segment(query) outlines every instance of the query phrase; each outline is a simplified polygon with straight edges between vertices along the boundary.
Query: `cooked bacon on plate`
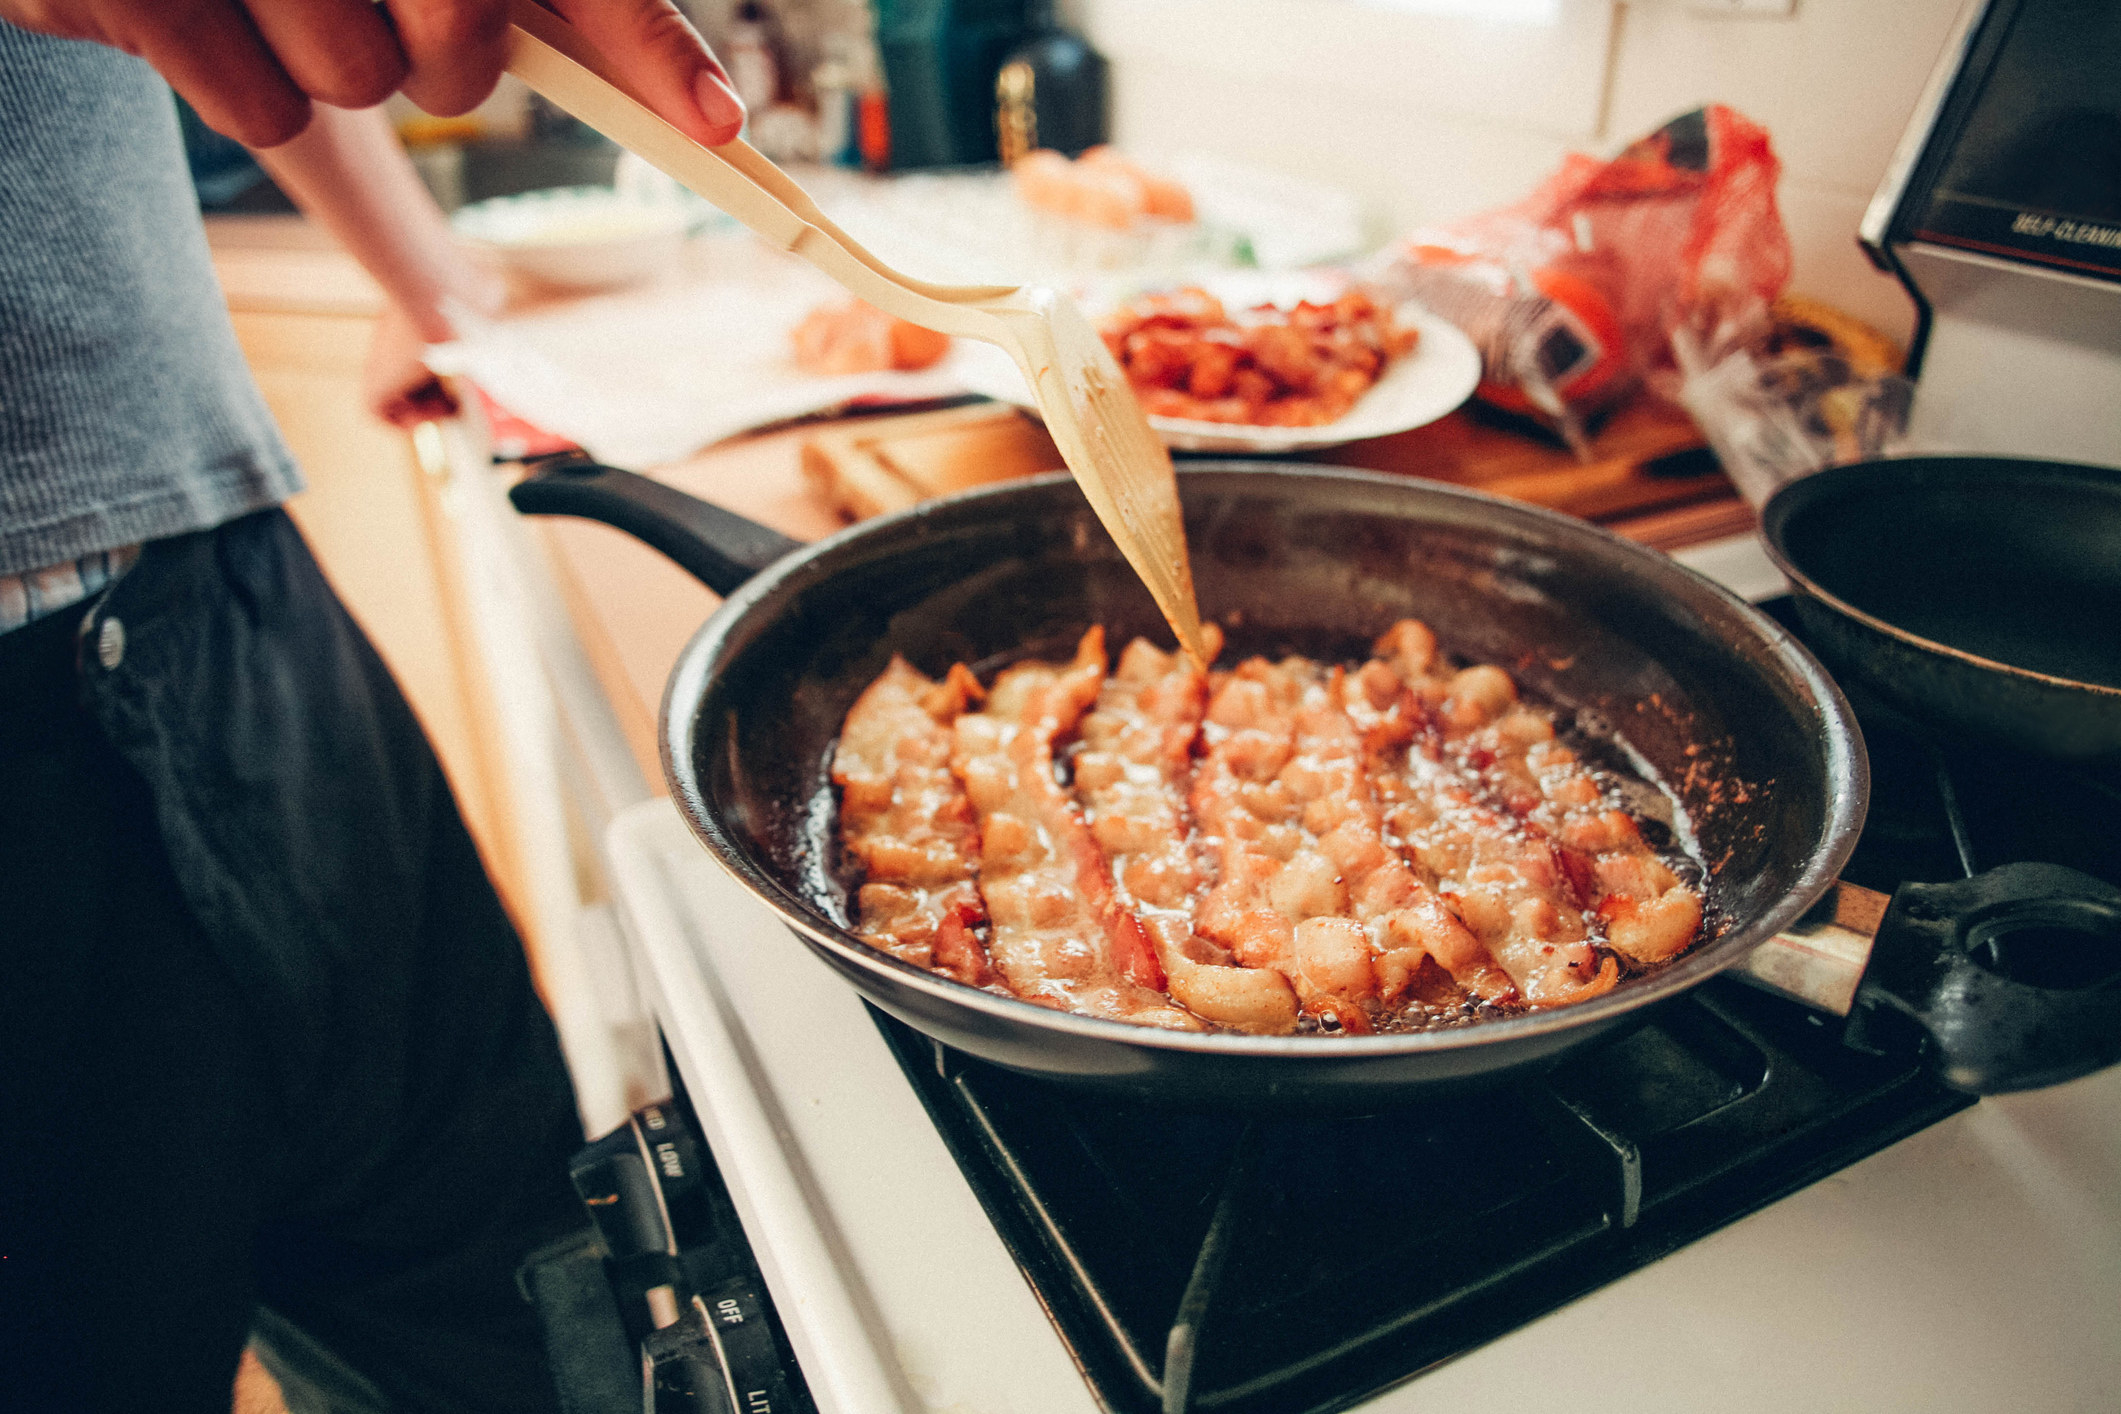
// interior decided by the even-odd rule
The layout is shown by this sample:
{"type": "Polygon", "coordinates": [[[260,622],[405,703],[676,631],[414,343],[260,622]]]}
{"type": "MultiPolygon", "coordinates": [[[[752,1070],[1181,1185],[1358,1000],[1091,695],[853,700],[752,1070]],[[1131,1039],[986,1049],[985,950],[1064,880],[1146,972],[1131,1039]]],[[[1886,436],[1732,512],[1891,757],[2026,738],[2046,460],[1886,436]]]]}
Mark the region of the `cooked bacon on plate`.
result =
{"type": "Polygon", "coordinates": [[[1107,675],[1102,630],[1086,633],[1070,663],[1022,662],[1000,673],[986,697],[962,665],[937,684],[896,659],[851,711],[834,765],[848,858],[863,870],[858,935],[908,961],[1046,1006],[1170,1028],[1357,1032],[1414,1027],[1586,1000],[1687,948],[1701,933],[1701,895],[1645,840],[1637,822],[1499,668],[1449,664],[1426,627],[1409,619],[1382,636],[1371,659],[1354,667],[1254,658],[1212,675],[1137,639],[1107,675]]]}
{"type": "Polygon", "coordinates": [[[1134,300],[1102,321],[1101,333],[1151,415],[1199,421],[1270,426],[1316,426],[1338,420],[1376,383],[1391,360],[1412,350],[1418,331],[1398,325],[1391,310],[1357,289],[1325,304],[1303,301],[1286,310],[1267,303],[1232,315],[1218,298],[1196,286],[1134,300]]]}

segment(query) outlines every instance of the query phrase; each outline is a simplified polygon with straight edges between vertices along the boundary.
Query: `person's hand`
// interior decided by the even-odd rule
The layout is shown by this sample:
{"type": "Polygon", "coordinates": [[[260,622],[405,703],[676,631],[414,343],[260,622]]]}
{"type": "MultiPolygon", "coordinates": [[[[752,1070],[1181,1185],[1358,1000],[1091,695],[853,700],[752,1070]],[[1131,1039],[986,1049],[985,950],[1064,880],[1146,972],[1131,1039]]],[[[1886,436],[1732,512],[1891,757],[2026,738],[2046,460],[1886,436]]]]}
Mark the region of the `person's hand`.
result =
{"type": "Polygon", "coordinates": [[[457,415],[461,409],[456,393],[425,362],[427,347],[459,338],[466,320],[475,326],[502,313],[518,295],[514,284],[498,264],[460,248],[448,248],[433,265],[424,269],[420,284],[426,296],[411,309],[394,298],[388,301],[373,327],[362,373],[362,401],[373,416],[403,429],[457,415]]]}
{"type": "Polygon", "coordinates": [[[362,398],[369,411],[381,420],[408,430],[423,422],[450,418],[461,410],[457,399],[450,387],[423,362],[426,344],[407,315],[393,306],[379,318],[373,332],[363,372],[362,398]]]}
{"type": "MultiPolygon", "coordinates": [[[[468,111],[491,93],[505,61],[509,0],[109,0],[0,0],[0,16],[27,30],[110,45],[146,59],[214,128],[252,147],[272,147],[299,134],[309,121],[312,99],[347,108],[366,108],[399,90],[432,114],[453,115],[468,111]]],[[[745,115],[724,70],[671,0],[547,0],[547,7],[569,19],[658,114],[698,141],[717,146],[737,135],[745,115]]]]}

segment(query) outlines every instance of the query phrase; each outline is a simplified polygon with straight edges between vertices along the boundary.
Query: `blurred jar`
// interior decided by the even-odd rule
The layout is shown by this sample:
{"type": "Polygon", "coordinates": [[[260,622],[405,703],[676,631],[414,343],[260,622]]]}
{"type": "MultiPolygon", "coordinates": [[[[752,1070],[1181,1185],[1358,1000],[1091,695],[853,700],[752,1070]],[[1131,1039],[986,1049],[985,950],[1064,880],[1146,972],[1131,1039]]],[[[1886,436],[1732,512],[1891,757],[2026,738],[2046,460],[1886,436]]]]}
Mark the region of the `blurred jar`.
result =
{"type": "Polygon", "coordinates": [[[1031,151],[1045,148],[1073,157],[1107,141],[1107,63],[1084,39],[1059,27],[1051,0],[1035,0],[1030,9],[1031,38],[1008,55],[997,77],[995,119],[1000,161],[1007,167],[1031,151]]]}
{"type": "Polygon", "coordinates": [[[894,170],[993,163],[999,155],[994,120],[996,81],[1004,61],[1029,35],[1025,0],[876,0],[877,43],[882,62],[889,113],[890,165],[894,170]]]}

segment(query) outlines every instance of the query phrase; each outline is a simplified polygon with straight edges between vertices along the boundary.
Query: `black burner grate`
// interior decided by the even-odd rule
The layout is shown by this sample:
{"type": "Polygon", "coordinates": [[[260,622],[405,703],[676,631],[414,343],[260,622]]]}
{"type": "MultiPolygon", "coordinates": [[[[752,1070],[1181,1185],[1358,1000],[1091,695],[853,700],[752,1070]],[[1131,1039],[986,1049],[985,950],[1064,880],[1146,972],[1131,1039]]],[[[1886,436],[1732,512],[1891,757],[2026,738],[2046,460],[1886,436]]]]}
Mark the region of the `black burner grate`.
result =
{"type": "MultiPolygon", "coordinates": [[[[1908,1056],[1878,1056],[1841,1045],[1838,1025],[1721,978],[1661,1007],[1644,1026],[1570,1057],[1538,1082],[1351,1119],[1255,1120],[1150,1109],[1070,1090],[961,1057],[878,1014],[878,1021],[977,1193],[1104,1406],[1122,1414],[1193,1411],[1288,1414],[1341,1409],[1514,1328],[1970,1103],[1936,1084],[1908,1056]]],[[[1939,747],[1874,703],[1857,702],[1874,765],[1874,807],[1848,878],[1886,891],[1907,880],[1943,880],[2017,859],[2048,859],[2121,883],[2121,791],[2104,779],[1939,747]]]]}
{"type": "Polygon", "coordinates": [[[1114,1411],[1320,1411],[1340,1408],[1511,1329],[1967,1104],[1903,1062],[1851,1051],[1793,1006],[1717,981],[1664,1008],[1650,1024],[1568,1063],[1542,1083],[1362,1117],[1257,1121],[1165,1111],[1088,1096],[958,1056],[888,1019],[878,1018],[973,1185],[1103,1403],[1114,1411]]]}

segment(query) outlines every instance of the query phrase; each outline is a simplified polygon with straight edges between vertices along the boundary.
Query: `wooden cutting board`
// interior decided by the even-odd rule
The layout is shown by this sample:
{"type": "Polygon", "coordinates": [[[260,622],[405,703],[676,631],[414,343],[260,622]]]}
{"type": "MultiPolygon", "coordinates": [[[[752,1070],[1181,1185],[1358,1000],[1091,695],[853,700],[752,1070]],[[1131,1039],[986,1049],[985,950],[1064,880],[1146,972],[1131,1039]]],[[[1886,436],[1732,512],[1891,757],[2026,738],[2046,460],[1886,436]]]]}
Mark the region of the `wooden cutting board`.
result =
{"type": "Polygon", "coordinates": [[[1063,460],[1039,421],[1008,405],[984,401],[950,409],[870,419],[824,429],[803,442],[800,461],[805,477],[834,510],[849,520],[859,520],[970,487],[1062,468],[1063,460]]]}
{"type": "MultiPolygon", "coordinates": [[[[1465,410],[1405,433],[1302,455],[1301,460],[1425,477],[1543,505],[1606,524],[1663,547],[1744,530],[1752,518],[1685,415],[1642,397],[1616,412],[1595,434],[1588,462],[1537,435],[1465,410]]],[[[847,519],[860,519],[968,487],[1058,469],[1063,462],[1037,421],[1008,405],[982,402],[949,409],[865,420],[818,431],[804,441],[800,454],[805,475],[828,505],[847,519]]]]}

